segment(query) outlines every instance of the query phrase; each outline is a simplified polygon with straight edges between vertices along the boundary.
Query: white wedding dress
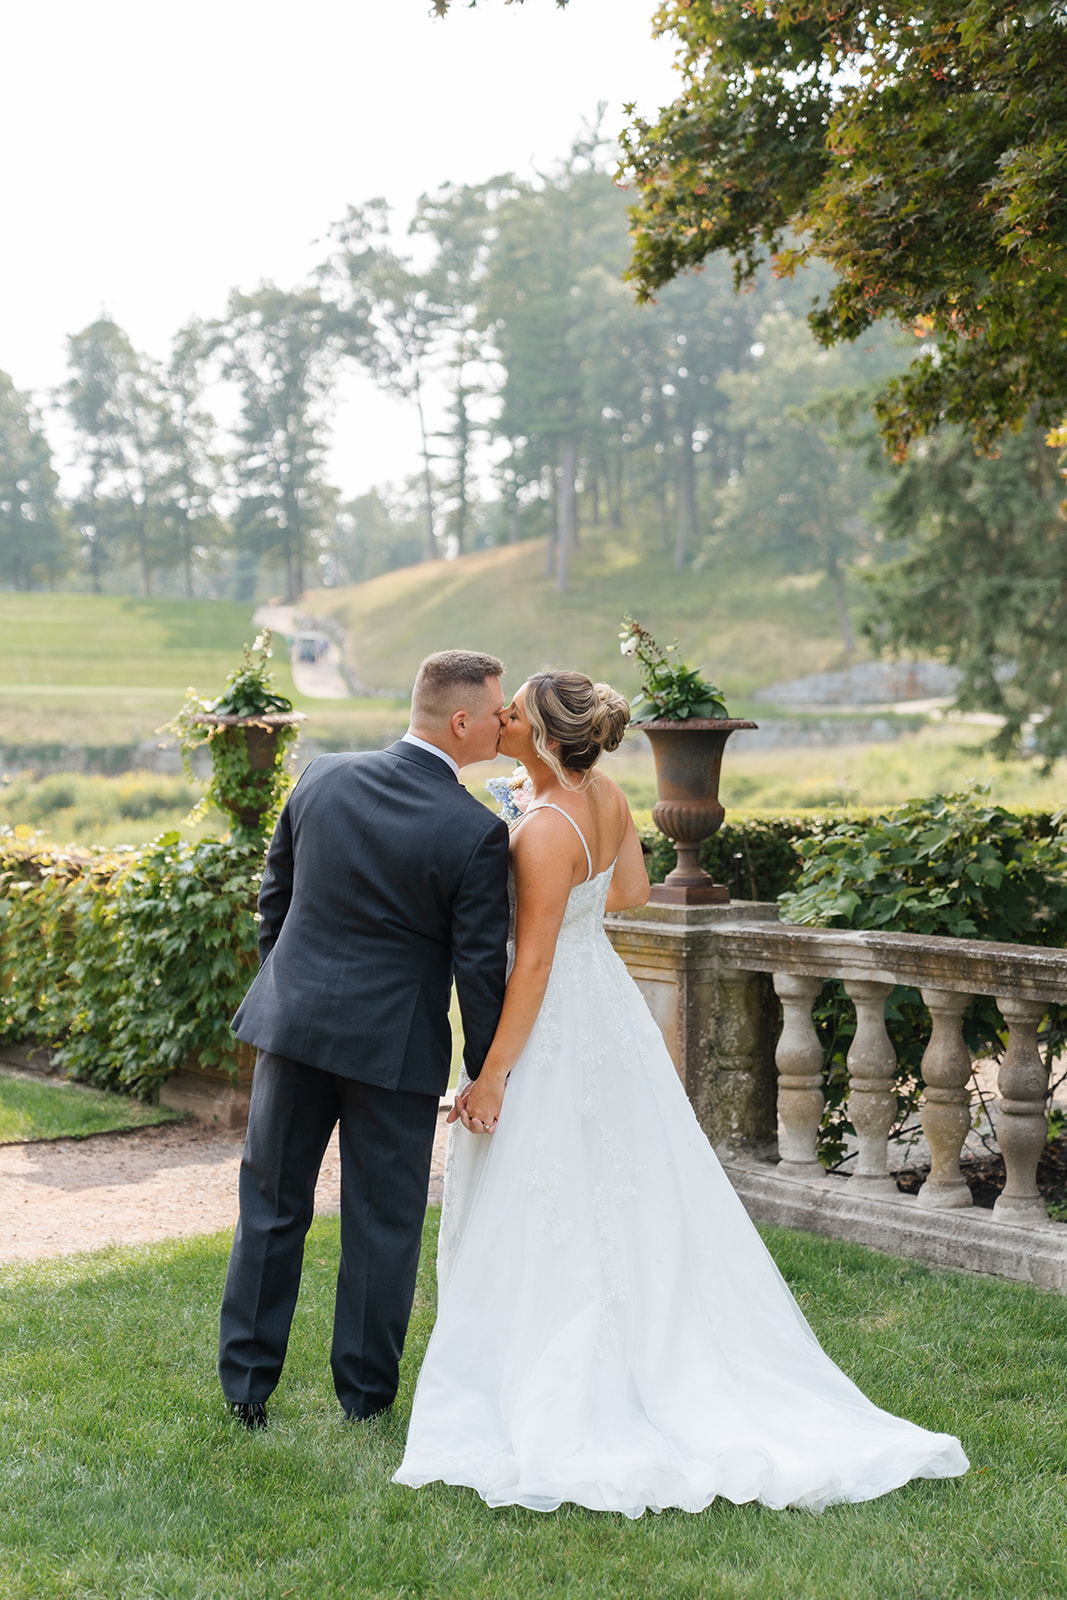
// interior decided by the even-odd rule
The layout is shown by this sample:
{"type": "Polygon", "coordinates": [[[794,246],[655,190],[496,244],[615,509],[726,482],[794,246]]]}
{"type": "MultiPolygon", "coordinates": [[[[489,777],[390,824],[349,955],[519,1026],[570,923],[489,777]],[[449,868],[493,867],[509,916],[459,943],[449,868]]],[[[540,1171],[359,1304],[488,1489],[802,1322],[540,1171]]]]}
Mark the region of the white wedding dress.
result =
{"type": "Polygon", "coordinates": [[[490,1137],[451,1127],[438,1258],[439,1311],[417,1386],[404,1459],[394,1481],[414,1487],[435,1480],[474,1488],[491,1506],[518,1505],[549,1512],[565,1501],[634,1517],[673,1506],[697,1513],[716,1499],[810,1508],[877,1497],[917,1477],[945,1478],[966,1472],[968,1461],[956,1438],[927,1431],[875,1407],[822,1351],[702,1133],[647,1005],[602,930],[611,867],[571,891],[541,1012],[509,1080],[497,1131],[490,1137]]]}

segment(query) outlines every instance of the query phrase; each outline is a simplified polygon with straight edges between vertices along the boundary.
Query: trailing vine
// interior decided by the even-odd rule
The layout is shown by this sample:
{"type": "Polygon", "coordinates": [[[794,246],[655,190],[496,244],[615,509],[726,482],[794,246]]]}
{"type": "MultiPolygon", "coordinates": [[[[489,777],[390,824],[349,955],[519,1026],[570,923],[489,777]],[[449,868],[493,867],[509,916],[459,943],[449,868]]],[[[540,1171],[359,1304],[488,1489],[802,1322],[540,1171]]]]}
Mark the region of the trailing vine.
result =
{"type": "Polygon", "coordinates": [[[251,841],[270,832],[292,782],[287,767],[288,749],[295,739],[304,714],[293,711],[292,702],[275,691],[268,663],[272,655],[270,630],[266,630],[244,649],[242,663],[227,676],[227,690],[211,702],[189,688],[185,702],[165,730],[177,735],[185,773],[191,780],[193,751],[208,744],[212,760],[212,778],[201,808],[211,804],[230,815],[233,836],[251,841]]]}

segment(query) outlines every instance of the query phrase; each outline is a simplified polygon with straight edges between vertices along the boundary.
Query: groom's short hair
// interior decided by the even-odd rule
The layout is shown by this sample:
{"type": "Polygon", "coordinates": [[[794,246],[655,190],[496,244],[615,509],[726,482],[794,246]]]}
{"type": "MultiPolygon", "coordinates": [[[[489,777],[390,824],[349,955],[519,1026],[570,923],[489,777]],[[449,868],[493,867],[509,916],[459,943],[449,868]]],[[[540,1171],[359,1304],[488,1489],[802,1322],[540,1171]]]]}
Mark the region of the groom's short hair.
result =
{"type": "Polygon", "coordinates": [[[412,692],[411,719],[413,726],[446,722],[456,711],[465,709],[472,690],[484,687],[487,679],[501,676],[504,669],[500,659],[486,653],[453,649],[430,654],[420,665],[412,692]]]}

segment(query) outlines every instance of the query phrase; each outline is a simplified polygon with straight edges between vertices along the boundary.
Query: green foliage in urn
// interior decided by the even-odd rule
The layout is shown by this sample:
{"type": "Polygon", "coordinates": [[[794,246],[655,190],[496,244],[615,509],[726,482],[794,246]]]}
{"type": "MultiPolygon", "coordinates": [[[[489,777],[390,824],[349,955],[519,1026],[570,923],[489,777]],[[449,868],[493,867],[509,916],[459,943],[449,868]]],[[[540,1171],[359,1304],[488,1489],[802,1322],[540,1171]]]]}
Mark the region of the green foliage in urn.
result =
{"type": "Polygon", "coordinates": [[[212,777],[206,800],[233,817],[234,837],[260,838],[271,829],[292,782],[286,768],[287,749],[296,738],[301,714],[293,714],[292,702],[275,691],[269,663],[272,654],[270,630],[263,631],[250,646],[244,646],[242,664],[228,675],[226,692],[211,702],[203,699],[191,688],[179,713],[166,727],[178,736],[186,773],[192,779],[191,756],[194,749],[208,743],[212,758],[212,777]],[[263,737],[254,744],[248,730],[259,730],[263,737]]]}
{"type": "Polygon", "coordinates": [[[149,1098],[172,1072],[193,1063],[236,1075],[235,1043],[227,1025],[254,975],[258,929],[254,908],[263,865],[262,842],[206,840],[194,845],[170,832],[138,852],[58,852],[0,829],[0,1038],[12,1041],[29,1038],[58,1048],[58,1060],[70,1076],[149,1098]]]}
{"type": "Polygon", "coordinates": [[[642,689],[631,703],[632,721],[638,723],[659,719],[683,721],[692,718],[724,718],[728,715],[721,691],[701,678],[699,674],[680,663],[667,661],[667,654],[677,651],[677,643],[662,649],[649,632],[627,614],[619,635],[621,653],[627,657],[636,657],[642,669],[642,689]]]}
{"type": "MultiPolygon", "coordinates": [[[[841,824],[796,844],[803,866],[796,888],[780,896],[782,919],[807,926],[865,928],[1053,946],[1067,944],[1067,844],[1058,816],[1044,820],[1016,816],[992,804],[978,791],[913,801],[887,814],[841,824]]],[[[831,1166],[843,1158],[845,1136],[854,1131],[844,1109],[849,1084],[845,1060],[855,1032],[854,1011],[839,982],[825,987],[813,1014],[824,1048],[824,1091],[826,1106],[820,1140],[820,1159],[831,1166]]],[[[897,1055],[898,1128],[915,1113],[922,1088],[921,1058],[930,1034],[929,1015],[916,989],[897,987],[887,1007],[887,1024],[897,1055]]],[[[964,1037],[973,1055],[1000,1057],[1005,1029],[995,1002],[983,996],[972,1002],[964,1016],[964,1037]]],[[[1041,1034],[1050,1066],[1067,1040],[1067,1005],[1050,1007],[1041,1034]]]]}

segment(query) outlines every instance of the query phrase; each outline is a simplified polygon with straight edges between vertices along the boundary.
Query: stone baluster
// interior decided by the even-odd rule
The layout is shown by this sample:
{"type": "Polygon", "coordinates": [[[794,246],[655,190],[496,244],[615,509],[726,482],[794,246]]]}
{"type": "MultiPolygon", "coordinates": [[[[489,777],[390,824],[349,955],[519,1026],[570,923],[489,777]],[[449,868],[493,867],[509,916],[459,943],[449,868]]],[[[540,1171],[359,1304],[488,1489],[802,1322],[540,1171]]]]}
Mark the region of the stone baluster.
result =
{"type": "Polygon", "coordinates": [[[785,1176],[820,1179],[826,1176],[816,1154],[818,1133],[823,1113],[822,1072],[823,1054],[811,1016],[812,1007],[822,988],[823,979],[776,971],[773,976],[774,988],[783,1005],[783,1025],[775,1056],[779,1076],[778,1109],[782,1127],[780,1138],[781,1159],[777,1171],[785,1176]]]}
{"type": "Polygon", "coordinates": [[[972,998],[970,994],[923,988],[920,993],[931,1015],[932,1033],[921,1064],[925,1085],[921,1115],[922,1129],[930,1151],[931,1171],[918,1193],[919,1204],[930,1209],[955,1209],[973,1206],[973,1196],[960,1171],[960,1155],[971,1124],[971,1058],[962,1035],[962,1015],[972,998]]]}
{"type": "Polygon", "coordinates": [[[847,1112],[855,1128],[859,1147],[856,1166],[852,1175],[856,1193],[872,1195],[897,1195],[896,1181],[888,1174],[887,1139],[896,1115],[894,1080],[896,1056],[885,1026],[885,1005],[895,986],[891,983],[851,979],[844,982],[845,991],[856,1006],[857,1029],[847,1060],[851,1081],[847,1112]]]}
{"type": "Polygon", "coordinates": [[[993,1217],[1000,1220],[1035,1221],[1047,1216],[1047,1207],[1036,1186],[1036,1169],[1047,1138],[1046,1098],[1049,1074],[1037,1047],[1037,1028],[1047,1008],[1046,1002],[1003,998],[997,1002],[1009,1029],[1007,1049],[998,1072],[999,1113],[996,1130],[1006,1172],[1005,1188],[994,1205],[993,1217]]]}

